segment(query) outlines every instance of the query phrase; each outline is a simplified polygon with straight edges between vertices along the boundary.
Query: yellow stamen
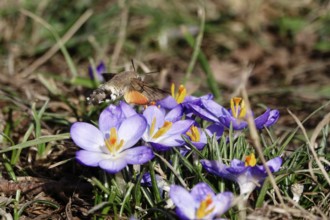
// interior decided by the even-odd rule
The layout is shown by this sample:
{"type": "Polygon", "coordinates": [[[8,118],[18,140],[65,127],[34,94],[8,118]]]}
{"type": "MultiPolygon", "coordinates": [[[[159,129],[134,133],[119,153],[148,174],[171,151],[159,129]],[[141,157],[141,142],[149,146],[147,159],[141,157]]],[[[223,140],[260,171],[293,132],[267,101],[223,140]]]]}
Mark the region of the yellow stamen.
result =
{"type": "Polygon", "coordinates": [[[215,208],[214,206],[212,207],[209,206],[213,203],[213,201],[211,195],[207,195],[207,197],[201,202],[199,207],[196,212],[196,217],[199,219],[201,219],[205,217],[211,213],[212,213],[215,208]]]}
{"type": "Polygon", "coordinates": [[[190,137],[191,141],[195,142],[199,142],[200,140],[200,135],[199,131],[197,127],[193,125],[194,126],[191,126],[190,130],[185,133],[190,137]]]}
{"type": "Polygon", "coordinates": [[[256,160],[255,156],[252,152],[250,155],[246,156],[245,161],[245,166],[249,166],[253,167],[255,166],[257,161],[256,160]]]}
{"type": "Polygon", "coordinates": [[[174,99],[175,97],[175,85],[176,84],[172,83],[171,88],[171,95],[174,99]]]}
{"type": "Polygon", "coordinates": [[[117,131],[115,127],[112,127],[110,130],[109,138],[105,140],[105,144],[108,149],[109,150],[111,154],[115,154],[116,152],[120,150],[124,143],[124,140],[121,139],[119,142],[117,131]]]}
{"type": "Polygon", "coordinates": [[[230,103],[232,114],[235,118],[240,119],[244,118],[246,114],[246,110],[245,103],[243,99],[239,97],[235,97],[230,100],[230,103]]]}
{"type": "Polygon", "coordinates": [[[164,125],[151,137],[154,138],[158,138],[165,134],[172,126],[173,123],[168,121],[165,121],[164,125]]]}
{"type": "Polygon", "coordinates": [[[175,85],[176,84],[172,83],[171,88],[171,93],[172,97],[176,100],[177,104],[178,102],[179,104],[183,102],[186,96],[187,90],[186,92],[186,88],[182,85],[180,85],[177,93],[175,93],[175,85]]]}

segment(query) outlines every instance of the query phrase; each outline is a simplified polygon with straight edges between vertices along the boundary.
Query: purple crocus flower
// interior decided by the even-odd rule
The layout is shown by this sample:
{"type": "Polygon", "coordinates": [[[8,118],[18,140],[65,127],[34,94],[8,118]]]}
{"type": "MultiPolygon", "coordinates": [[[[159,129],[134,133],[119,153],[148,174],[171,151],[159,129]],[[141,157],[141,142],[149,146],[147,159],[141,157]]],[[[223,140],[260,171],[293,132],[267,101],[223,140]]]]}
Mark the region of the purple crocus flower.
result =
{"type": "MultiPolygon", "coordinates": [[[[241,161],[237,159],[232,160],[229,167],[226,165],[219,161],[202,160],[200,161],[203,167],[209,172],[216,175],[221,177],[227,179],[237,182],[240,188],[240,194],[248,197],[251,192],[267,177],[267,173],[263,165],[256,165],[256,159],[253,153],[246,157],[245,161],[241,161]]],[[[279,156],[270,160],[265,164],[270,168],[271,172],[277,172],[280,168],[282,164],[282,160],[279,156]]]]}
{"type": "Polygon", "coordinates": [[[91,124],[83,122],[77,122],[73,124],[70,131],[71,137],[77,146],[83,149],[76,153],[76,159],[85,165],[94,167],[98,166],[110,173],[117,173],[129,164],[142,164],[152,159],[154,155],[151,148],[146,146],[141,146],[133,147],[141,138],[147,126],[146,120],[140,115],[135,112],[125,103],[121,102],[119,106],[111,105],[102,112],[99,119],[99,128],[98,128],[91,124]]]}
{"type": "Polygon", "coordinates": [[[220,124],[219,117],[222,116],[226,115],[230,115],[226,108],[223,107],[214,101],[210,99],[201,99],[199,103],[189,103],[188,105],[189,107],[188,108],[196,115],[205,120],[219,124],[220,124]]]}
{"type": "MultiPolygon", "coordinates": [[[[229,112],[231,114],[227,114],[219,117],[220,122],[225,126],[228,127],[232,124],[234,130],[241,130],[247,127],[249,125],[248,124],[245,119],[246,117],[247,112],[243,98],[235,97],[231,99],[230,103],[231,109],[229,112]]],[[[268,108],[267,109],[262,115],[261,115],[256,118],[255,119],[255,124],[257,129],[261,129],[264,127],[268,127],[274,124],[278,120],[279,116],[279,111],[277,110],[272,110],[268,108]]]]}
{"type": "MultiPolygon", "coordinates": [[[[216,123],[221,124],[228,128],[232,125],[234,130],[241,130],[247,127],[248,125],[246,118],[247,111],[244,102],[241,98],[236,97],[231,99],[231,108],[229,111],[223,107],[212,100],[202,100],[200,105],[194,105],[190,104],[190,109],[198,116],[206,120],[216,123]]],[[[257,129],[261,129],[264,127],[268,127],[274,124],[278,120],[279,116],[279,110],[272,110],[268,108],[263,114],[256,118],[255,117],[255,122],[257,129]]]]}
{"type": "Polygon", "coordinates": [[[173,147],[180,146],[184,145],[184,141],[181,136],[183,134],[187,131],[194,122],[195,121],[189,120],[180,120],[182,116],[183,106],[178,106],[166,114],[164,109],[159,108],[155,106],[148,106],[143,113],[143,115],[146,119],[148,125],[142,137],[144,141],[148,142],[153,147],[157,150],[163,151],[168,150],[173,147]]]}
{"type": "Polygon", "coordinates": [[[229,209],[231,205],[233,198],[233,194],[230,192],[226,192],[220,193],[216,195],[212,189],[205,183],[197,183],[192,189],[190,193],[184,188],[180,186],[176,185],[171,185],[169,195],[171,199],[176,206],[176,213],[180,219],[213,219],[219,217],[229,209]]]}
{"type": "Polygon", "coordinates": [[[138,113],[129,105],[125,102],[124,101],[120,101],[118,105],[110,105],[105,109],[102,111],[99,117],[99,127],[101,131],[108,131],[112,127],[117,127],[119,122],[120,123],[125,119],[138,113]]]}
{"type": "Polygon", "coordinates": [[[97,72],[93,73],[93,69],[90,65],[88,69],[90,78],[93,80],[96,78],[93,76],[97,76],[97,81],[102,82],[104,81],[104,76],[103,78],[102,73],[105,73],[106,71],[106,67],[103,61],[101,61],[96,67],[96,71],[97,72]]]}
{"type": "Polygon", "coordinates": [[[179,91],[175,92],[175,85],[176,84],[172,83],[171,88],[171,95],[158,102],[157,103],[157,104],[166,109],[172,109],[178,106],[178,105],[182,105],[184,108],[185,113],[189,113],[186,111],[189,110],[188,105],[190,103],[192,103],[198,105],[199,101],[203,99],[210,100],[208,99],[213,99],[213,95],[212,94],[208,94],[201,97],[187,96],[186,93],[187,93],[186,88],[182,85],[180,85],[178,90],[179,91]]]}

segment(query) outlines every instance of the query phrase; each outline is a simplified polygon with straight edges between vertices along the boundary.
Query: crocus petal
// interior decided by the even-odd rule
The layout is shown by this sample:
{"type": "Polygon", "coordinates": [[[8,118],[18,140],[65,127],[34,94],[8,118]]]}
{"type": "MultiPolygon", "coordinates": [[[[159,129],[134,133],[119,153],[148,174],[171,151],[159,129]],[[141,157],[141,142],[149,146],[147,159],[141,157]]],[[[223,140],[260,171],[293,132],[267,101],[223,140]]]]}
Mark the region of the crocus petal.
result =
{"type": "Polygon", "coordinates": [[[215,209],[213,212],[217,214],[219,216],[225,213],[231,206],[232,202],[234,198],[233,194],[230,192],[225,192],[218,194],[212,199],[214,199],[215,209]]]}
{"type": "Polygon", "coordinates": [[[218,140],[222,135],[224,131],[224,127],[222,125],[218,124],[213,124],[209,126],[205,129],[205,131],[208,135],[208,136],[212,137],[215,134],[216,139],[218,140]]]}
{"type": "Polygon", "coordinates": [[[206,142],[190,142],[197,148],[195,149],[202,150],[206,144],[206,142]]]}
{"type": "Polygon", "coordinates": [[[180,211],[180,214],[188,219],[193,219],[195,216],[195,209],[196,209],[198,205],[195,201],[193,196],[184,188],[180,186],[174,185],[173,184],[170,188],[169,196],[173,202],[180,211]]]}
{"type": "Polygon", "coordinates": [[[166,109],[171,109],[175,108],[178,104],[175,99],[171,96],[167,96],[167,97],[157,102],[157,104],[166,109]]]}
{"type": "Polygon", "coordinates": [[[200,135],[200,141],[199,142],[207,143],[207,138],[206,134],[203,129],[199,128],[198,128],[200,135]]]}
{"type": "Polygon", "coordinates": [[[273,172],[277,172],[280,168],[282,164],[282,158],[280,157],[276,157],[266,162],[267,166],[269,166],[271,171],[273,172]]]}
{"type": "Polygon", "coordinates": [[[256,184],[259,182],[263,181],[268,175],[265,170],[263,166],[264,165],[256,165],[258,166],[251,167],[250,166],[249,171],[245,176],[246,180],[242,181],[240,181],[242,185],[242,183],[252,182],[256,184]],[[248,174],[250,175],[247,175],[248,174]]]}
{"type": "MultiPolygon", "coordinates": [[[[149,187],[153,186],[152,185],[152,181],[151,177],[150,172],[146,172],[142,177],[141,181],[141,185],[149,187]]],[[[157,186],[159,182],[163,180],[161,176],[157,174],[155,174],[156,179],[157,183],[157,186]]]]}
{"type": "Polygon", "coordinates": [[[237,181],[239,185],[240,191],[240,195],[244,195],[244,199],[247,199],[251,193],[257,186],[259,180],[253,177],[250,177],[250,178],[243,181],[237,181]]]}
{"type": "Polygon", "coordinates": [[[171,149],[172,147],[176,147],[184,145],[185,141],[182,139],[181,135],[174,135],[172,136],[164,137],[157,139],[153,142],[153,141],[148,142],[155,150],[160,151],[165,151],[171,149]]]}
{"type": "Polygon", "coordinates": [[[241,130],[247,127],[248,125],[246,121],[244,121],[234,118],[233,116],[227,115],[228,116],[223,116],[219,117],[219,121],[226,127],[229,128],[231,124],[233,128],[235,130],[241,130]]]}
{"type": "MultiPolygon", "coordinates": [[[[97,80],[101,82],[105,81],[104,80],[104,76],[103,78],[102,73],[106,72],[106,68],[104,63],[102,60],[96,68],[96,72],[97,80]]],[[[92,67],[90,65],[88,69],[89,70],[89,74],[90,78],[94,80],[94,76],[92,67]]]]}
{"type": "Polygon", "coordinates": [[[169,146],[153,142],[149,142],[149,143],[153,148],[154,150],[159,151],[166,151],[172,148],[172,146],[169,146]]]}
{"type": "Polygon", "coordinates": [[[163,126],[165,121],[164,119],[165,117],[165,112],[159,109],[158,107],[154,106],[149,106],[144,110],[143,115],[146,119],[149,126],[152,124],[154,118],[156,118],[155,128],[159,128],[163,126]]]}
{"type": "Polygon", "coordinates": [[[137,143],[144,133],[147,126],[146,120],[141,116],[137,114],[134,115],[124,120],[123,121],[120,126],[118,132],[118,136],[122,139],[124,140],[124,144],[121,149],[122,150],[126,149],[133,146],[136,142],[137,143]]]}
{"type": "Polygon", "coordinates": [[[151,148],[146,146],[138,146],[140,147],[136,147],[128,149],[123,152],[122,151],[123,156],[128,164],[142,164],[151,160],[154,156],[153,152],[151,148]]]}
{"type": "Polygon", "coordinates": [[[204,95],[199,98],[201,99],[208,100],[212,100],[214,97],[215,96],[211,93],[204,95]]]}
{"type": "MultiPolygon", "coordinates": [[[[272,172],[277,172],[280,168],[282,164],[282,158],[280,157],[276,157],[266,162],[267,165],[271,171],[272,172]]],[[[266,169],[265,169],[263,165],[258,165],[254,167],[252,167],[251,171],[252,175],[256,176],[256,178],[261,179],[265,178],[267,175],[266,169]]]]}
{"type": "Polygon", "coordinates": [[[166,135],[169,135],[182,134],[189,130],[189,129],[194,123],[194,121],[192,120],[181,120],[179,121],[178,121],[172,124],[172,127],[167,131],[166,135]]]}
{"type": "Polygon", "coordinates": [[[177,106],[167,113],[165,117],[165,121],[175,122],[182,118],[183,113],[183,109],[182,105],[177,105],[177,106]]]}
{"type": "Polygon", "coordinates": [[[99,117],[99,129],[104,133],[108,133],[110,130],[110,128],[115,127],[116,129],[124,118],[124,116],[120,107],[110,104],[107,108],[102,111],[99,117]]]}
{"type": "Polygon", "coordinates": [[[201,103],[201,100],[212,100],[214,96],[212,96],[214,95],[210,93],[205,95],[204,95],[200,97],[190,96],[186,96],[185,101],[186,102],[195,103],[193,104],[201,103]]]}
{"type": "Polygon", "coordinates": [[[105,160],[100,161],[99,164],[100,167],[110,173],[113,174],[117,173],[125,167],[127,166],[127,162],[126,161],[123,157],[119,156],[118,157],[105,160]]]}
{"type": "Polygon", "coordinates": [[[109,158],[109,155],[102,153],[98,152],[94,152],[83,150],[79,150],[81,151],[76,152],[76,159],[80,162],[85,165],[94,167],[98,166],[100,161],[104,160],[109,158]]]}
{"type": "Polygon", "coordinates": [[[186,96],[184,100],[184,102],[187,102],[188,103],[196,101],[201,99],[202,97],[188,96],[186,96]]]}
{"type": "Polygon", "coordinates": [[[211,195],[211,196],[215,195],[213,190],[207,184],[202,182],[203,183],[199,183],[194,186],[191,191],[191,194],[198,203],[199,203],[205,199],[206,195],[211,195]]]}
{"type": "Polygon", "coordinates": [[[203,159],[205,160],[200,160],[201,163],[204,169],[205,169],[209,172],[218,176],[234,181],[236,181],[237,176],[235,175],[234,175],[227,170],[228,168],[229,167],[219,161],[215,161],[207,160],[203,159]]]}
{"type": "Polygon", "coordinates": [[[279,116],[279,111],[277,110],[271,110],[267,121],[264,125],[266,127],[272,126],[272,125],[276,123],[280,115],[279,116]]]}
{"type": "Polygon", "coordinates": [[[120,101],[119,105],[122,111],[122,112],[125,116],[125,118],[131,117],[132,116],[138,113],[130,106],[130,105],[123,101],[120,101]]]}
{"type": "Polygon", "coordinates": [[[106,67],[103,61],[100,61],[99,65],[96,67],[97,72],[101,74],[105,72],[106,71],[106,67]]]}
{"type": "Polygon", "coordinates": [[[105,144],[104,143],[103,134],[94,126],[88,123],[82,122],[76,122],[71,126],[70,133],[71,137],[76,145],[77,145],[81,148],[90,151],[97,152],[101,152],[101,148],[100,147],[105,144]]]}
{"type": "Polygon", "coordinates": [[[270,109],[267,109],[264,113],[255,119],[255,124],[257,128],[258,129],[262,129],[264,125],[267,121],[269,117],[270,113],[270,109]]]}
{"type": "Polygon", "coordinates": [[[221,116],[230,115],[230,114],[227,109],[223,107],[217,103],[215,101],[206,99],[202,99],[201,101],[203,106],[210,112],[215,116],[217,117],[217,118],[221,116]]]}
{"type": "Polygon", "coordinates": [[[187,108],[190,110],[196,115],[205,120],[213,122],[219,122],[218,118],[208,111],[198,105],[197,105],[190,103],[188,105],[187,103],[187,108]]]}
{"type": "Polygon", "coordinates": [[[185,143],[181,136],[181,134],[175,134],[177,135],[165,136],[161,137],[153,141],[158,143],[164,145],[171,147],[180,146],[181,146],[185,143]]]}
{"type": "Polygon", "coordinates": [[[246,164],[245,163],[237,159],[233,159],[231,162],[230,167],[227,168],[227,172],[228,171],[233,174],[239,174],[245,172],[248,167],[244,165],[246,164]]]}

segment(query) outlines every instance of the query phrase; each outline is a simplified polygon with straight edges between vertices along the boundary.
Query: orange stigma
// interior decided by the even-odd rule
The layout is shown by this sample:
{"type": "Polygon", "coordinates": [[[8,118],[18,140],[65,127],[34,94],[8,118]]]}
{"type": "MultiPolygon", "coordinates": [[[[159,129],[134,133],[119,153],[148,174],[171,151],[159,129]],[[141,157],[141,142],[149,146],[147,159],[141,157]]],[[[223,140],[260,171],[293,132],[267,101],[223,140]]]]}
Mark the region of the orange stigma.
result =
{"type": "Polygon", "coordinates": [[[110,152],[110,153],[114,155],[116,152],[120,150],[124,143],[124,140],[119,140],[119,139],[116,128],[113,127],[110,129],[109,138],[105,140],[105,144],[107,148],[110,152]]]}
{"type": "Polygon", "coordinates": [[[196,216],[198,219],[202,219],[206,217],[208,215],[212,213],[215,208],[213,205],[213,207],[209,207],[213,204],[213,201],[211,195],[207,195],[205,199],[201,202],[199,207],[196,212],[196,216]]]}
{"type": "Polygon", "coordinates": [[[245,161],[245,166],[249,166],[254,167],[256,164],[256,159],[254,154],[252,152],[250,155],[246,156],[245,161]]]}

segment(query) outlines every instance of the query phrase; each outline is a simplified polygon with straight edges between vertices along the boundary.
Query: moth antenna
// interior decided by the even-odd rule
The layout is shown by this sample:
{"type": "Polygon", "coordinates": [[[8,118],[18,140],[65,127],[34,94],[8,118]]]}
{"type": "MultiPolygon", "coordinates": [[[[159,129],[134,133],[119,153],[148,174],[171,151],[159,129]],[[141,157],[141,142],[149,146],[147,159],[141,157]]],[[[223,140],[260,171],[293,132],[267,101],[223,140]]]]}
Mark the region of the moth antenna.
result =
{"type": "Polygon", "coordinates": [[[134,66],[134,61],[135,60],[131,59],[132,66],[134,71],[136,72],[135,65],[134,66]]]}

